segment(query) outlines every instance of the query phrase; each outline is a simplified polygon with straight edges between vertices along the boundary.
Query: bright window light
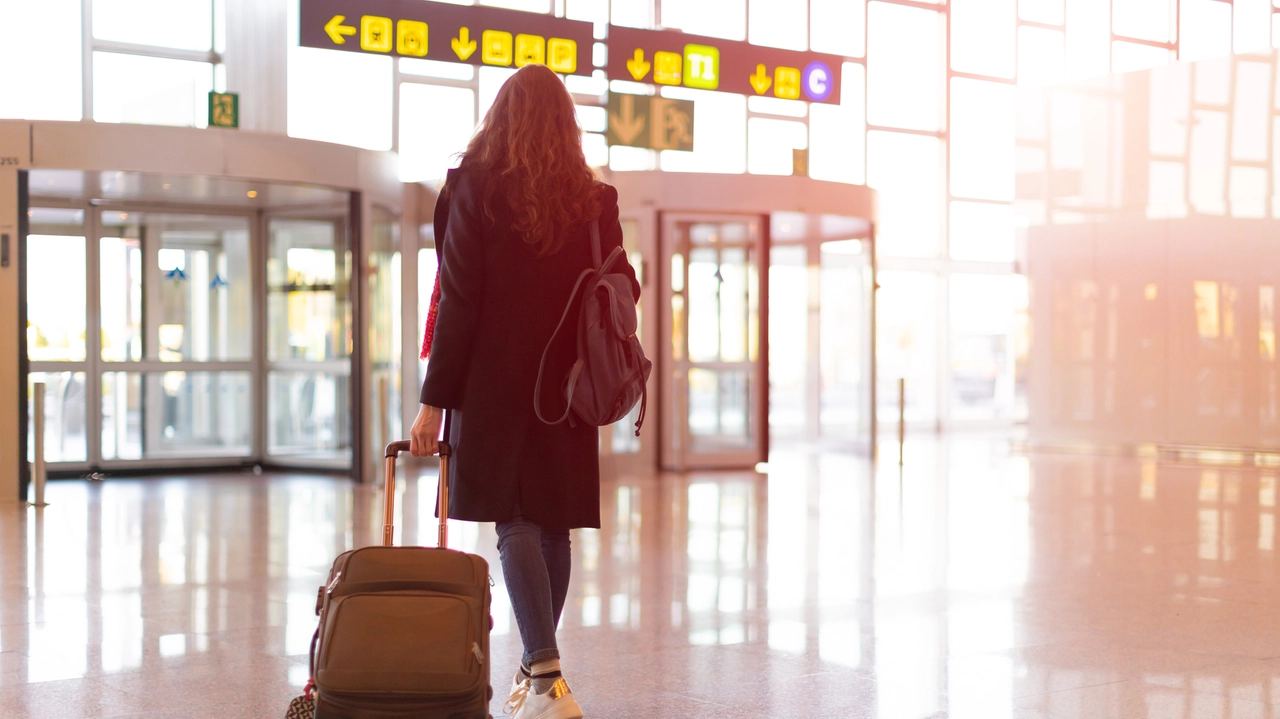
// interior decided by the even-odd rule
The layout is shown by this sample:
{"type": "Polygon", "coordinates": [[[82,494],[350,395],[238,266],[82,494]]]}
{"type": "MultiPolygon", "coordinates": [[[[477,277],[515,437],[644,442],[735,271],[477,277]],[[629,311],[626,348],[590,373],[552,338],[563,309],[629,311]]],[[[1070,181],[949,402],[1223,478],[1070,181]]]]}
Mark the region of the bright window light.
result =
{"type": "Polygon", "coordinates": [[[67,33],[31,33],[28,28],[79,28],[81,23],[81,0],[41,0],[37,2],[9,2],[0,7],[0,68],[8,68],[0,73],[0,118],[13,118],[74,121],[82,119],[82,39],[79,31],[67,33]]]}
{"type": "Polygon", "coordinates": [[[872,1],[869,8],[868,54],[868,123],[909,129],[936,130],[942,125],[945,62],[944,21],[942,14],[929,10],[872,1]]]}
{"type": "Polygon", "coordinates": [[[959,260],[997,262],[1013,262],[1015,258],[1014,245],[1014,213],[1012,205],[955,201],[951,203],[949,223],[949,248],[952,259],[959,260]]]}
{"type": "Polygon", "coordinates": [[[691,152],[665,151],[661,153],[660,163],[662,171],[670,171],[721,173],[742,173],[746,171],[746,149],[747,141],[745,96],[683,88],[670,87],[662,89],[662,96],[695,101],[695,150],[691,152]]]}
{"type": "Polygon", "coordinates": [[[399,153],[401,182],[409,182],[442,179],[450,168],[458,166],[458,153],[464,152],[475,128],[475,94],[471,89],[426,85],[415,83],[402,83],[400,89],[399,153]]]}
{"type": "Polygon", "coordinates": [[[288,134],[293,137],[344,144],[374,150],[390,150],[392,146],[393,71],[392,58],[291,46],[288,51],[288,134]]]}
{"type": "Polygon", "coordinates": [[[1114,41],[1112,45],[1112,72],[1116,74],[1143,70],[1168,64],[1175,59],[1173,52],[1164,48],[1160,48],[1142,44],[1120,41],[1114,41]]]}
{"type": "Polygon", "coordinates": [[[1180,0],[1180,27],[1179,60],[1186,61],[1230,55],[1232,51],[1232,5],[1214,0],[1180,0]]]}
{"type": "Polygon", "coordinates": [[[1231,157],[1235,160],[1254,161],[1264,161],[1268,159],[1267,145],[1269,128],[1268,91],[1271,80],[1271,63],[1240,61],[1236,62],[1235,106],[1233,114],[1231,157]]]}
{"type": "Polygon", "coordinates": [[[1107,3],[1073,1],[1066,19],[1066,66],[1068,79],[1096,78],[1110,74],[1109,52],[1110,33],[1107,3]]]}
{"type": "Polygon", "coordinates": [[[1190,198],[1193,209],[1201,214],[1218,215],[1225,214],[1226,184],[1226,145],[1227,123],[1225,112],[1204,110],[1198,110],[1194,113],[1189,162],[1190,198]]]}
{"type": "Polygon", "coordinates": [[[609,164],[609,150],[605,136],[601,134],[589,133],[584,133],[582,137],[583,150],[589,167],[602,167],[609,164]]]}
{"type": "Polygon", "coordinates": [[[1233,0],[1234,36],[1234,53],[1250,53],[1266,49],[1271,46],[1270,29],[1270,21],[1272,14],[1272,7],[1269,0],[1233,0]]]}
{"type": "Polygon", "coordinates": [[[695,2],[688,0],[660,0],[661,4],[663,25],[669,28],[682,30],[687,33],[736,40],[746,40],[747,13],[746,0],[699,0],[695,2]]]}
{"type": "Polygon", "coordinates": [[[864,95],[865,72],[862,64],[844,63],[842,74],[841,106],[814,104],[811,109],[810,130],[810,176],[815,179],[860,184],[865,183],[865,128],[864,95]]]}
{"type": "Polygon", "coordinates": [[[479,120],[483,121],[501,88],[510,77],[515,74],[516,69],[496,67],[481,67],[479,71],[479,120]]]}
{"type": "Polygon", "coordinates": [[[213,42],[213,0],[93,0],[93,30],[95,38],[102,40],[194,50],[211,50],[213,42]]]}
{"type": "Polygon", "coordinates": [[[566,0],[565,7],[565,16],[569,19],[586,21],[596,23],[605,23],[609,22],[610,6],[609,0],[566,0]]]}
{"type": "Polygon", "coordinates": [[[1152,69],[1150,77],[1150,111],[1149,150],[1154,155],[1181,157],[1186,149],[1189,110],[1191,103],[1191,64],[1171,64],[1152,69]]]}
{"type": "Polygon", "coordinates": [[[989,76],[1012,78],[1016,64],[1015,60],[1016,16],[1015,0],[952,0],[951,34],[952,38],[951,64],[954,70],[989,76]]]}
{"type": "Polygon", "coordinates": [[[609,0],[610,6],[609,23],[626,27],[649,28],[653,26],[653,11],[654,3],[650,0],[609,0]]]}
{"type": "MultiPolygon", "coordinates": [[[[552,5],[551,0],[479,0],[478,4],[483,5],[531,12],[544,13],[550,13],[552,9],[552,5]]],[[[468,2],[459,4],[472,4],[468,2]]]]}
{"type": "Polygon", "coordinates": [[[869,185],[878,190],[880,227],[877,238],[880,251],[890,256],[935,257],[939,252],[943,187],[941,170],[942,142],[935,137],[880,131],[868,132],[867,180],[869,185]]]}
{"type": "Polygon", "coordinates": [[[865,15],[865,0],[810,0],[810,49],[817,52],[829,53],[851,57],[861,57],[865,55],[866,40],[865,15]]]}
{"type": "Polygon", "coordinates": [[[1112,4],[1112,30],[1116,35],[1162,42],[1172,41],[1173,20],[1176,12],[1177,0],[1120,0],[1112,4]]]}
{"type": "Polygon", "coordinates": [[[1019,0],[1019,17],[1024,20],[1057,25],[1061,25],[1064,20],[1064,0],[1019,0]]]}
{"type": "Polygon", "coordinates": [[[958,78],[952,81],[950,164],[951,193],[955,196],[996,200],[1013,200],[1014,158],[1015,88],[1007,84],[958,78]]]}
{"type": "Polygon", "coordinates": [[[749,0],[749,42],[754,44],[802,51],[808,49],[808,3],[794,0],[749,0]]]}
{"type": "Polygon", "coordinates": [[[1065,73],[1065,60],[1064,37],[1062,32],[1033,27],[1019,27],[1019,46],[1018,81],[1020,86],[1044,86],[1060,83],[1065,73]]]}
{"type": "Polygon", "coordinates": [[[749,118],[748,123],[748,172],[755,174],[780,175],[789,175],[793,173],[793,149],[804,149],[808,147],[808,129],[804,122],[766,118],[749,118]]]}
{"type": "Polygon", "coordinates": [[[1232,167],[1230,173],[1230,205],[1231,215],[1235,217],[1256,218],[1265,218],[1267,199],[1266,192],[1267,188],[1268,174],[1266,168],[1250,167],[1232,167]]]}
{"type": "Polygon", "coordinates": [[[202,127],[207,126],[208,93],[213,89],[213,65],[206,63],[141,56],[96,52],[93,59],[94,85],[94,119],[99,122],[132,123],[202,127]]]}

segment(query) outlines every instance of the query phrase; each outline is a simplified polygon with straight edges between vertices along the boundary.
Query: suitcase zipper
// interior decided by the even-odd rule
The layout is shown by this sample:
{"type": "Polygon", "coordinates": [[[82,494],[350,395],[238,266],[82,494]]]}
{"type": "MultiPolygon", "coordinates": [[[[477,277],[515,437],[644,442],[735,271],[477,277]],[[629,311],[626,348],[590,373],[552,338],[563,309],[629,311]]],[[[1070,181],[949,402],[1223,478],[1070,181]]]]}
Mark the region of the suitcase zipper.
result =
{"type": "Polygon", "coordinates": [[[478,643],[474,642],[472,644],[472,652],[481,666],[484,664],[484,655],[478,643]]]}

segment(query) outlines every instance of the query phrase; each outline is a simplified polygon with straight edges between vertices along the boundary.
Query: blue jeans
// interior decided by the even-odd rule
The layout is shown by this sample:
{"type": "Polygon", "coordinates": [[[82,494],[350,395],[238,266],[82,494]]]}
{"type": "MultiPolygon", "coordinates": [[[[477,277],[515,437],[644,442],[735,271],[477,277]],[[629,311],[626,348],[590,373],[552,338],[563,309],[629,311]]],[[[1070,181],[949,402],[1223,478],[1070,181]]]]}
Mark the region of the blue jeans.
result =
{"type": "Polygon", "coordinates": [[[545,528],[522,518],[517,510],[511,520],[497,523],[498,547],[505,580],[524,647],[523,663],[530,668],[535,661],[560,658],[555,633],[567,595],[571,567],[570,534],[568,529],[545,528]]]}

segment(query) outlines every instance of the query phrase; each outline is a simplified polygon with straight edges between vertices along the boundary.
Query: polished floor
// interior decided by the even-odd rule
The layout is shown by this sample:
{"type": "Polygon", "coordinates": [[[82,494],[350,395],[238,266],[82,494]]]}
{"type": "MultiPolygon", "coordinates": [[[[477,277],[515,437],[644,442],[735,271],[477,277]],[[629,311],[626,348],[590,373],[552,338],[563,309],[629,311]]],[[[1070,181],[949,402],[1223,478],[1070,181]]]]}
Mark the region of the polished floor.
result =
{"type": "MultiPolygon", "coordinates": [[[[1008,441],[961,438],[909,444],[906,471],[835,453],[777,452],[766,474],[701,474],[616,478],[605,483],[605,528],[574,534],[575,573],[561,633],[566,673],[589,718],[861,717],[887,719],[1045,717],[1080,719],[1280,717],[1280,568],[1276,556],[1277,468],[1163,464],[1132,459],[1011,454],[1008,441]]],[[[338,551],[374,541],[379,499],[373,490],[327,476],[202,476],[188,478],[54,482],[46,509],[0,506],[0,716],[7,718],[277,718],[305,682],[316,589],[338,551]]],[[[519,643],[495,558],[493,526],[457,524],[453,544],[489,556],[495,577],[494,681],[499,690],[518,659],[519,643]]],[[[399,523],[404,541],[433,543],[431,476],[404,482],[399,523]]]]}

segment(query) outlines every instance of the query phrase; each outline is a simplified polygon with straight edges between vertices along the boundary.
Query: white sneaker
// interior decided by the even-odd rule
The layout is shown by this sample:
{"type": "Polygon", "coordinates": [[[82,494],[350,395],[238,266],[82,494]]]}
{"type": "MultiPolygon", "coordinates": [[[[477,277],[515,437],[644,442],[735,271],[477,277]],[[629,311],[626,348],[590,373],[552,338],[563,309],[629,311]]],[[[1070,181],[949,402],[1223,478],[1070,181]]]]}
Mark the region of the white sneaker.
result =
{"type": "Polygon", "coordinates": [[[516,686],[504,707],[504,713],[513,714],[515,719],[583,719],[582,711],[563,677],[559,677],[545,693],[534,692],[532,679],[526,678],[516,686]]]}

